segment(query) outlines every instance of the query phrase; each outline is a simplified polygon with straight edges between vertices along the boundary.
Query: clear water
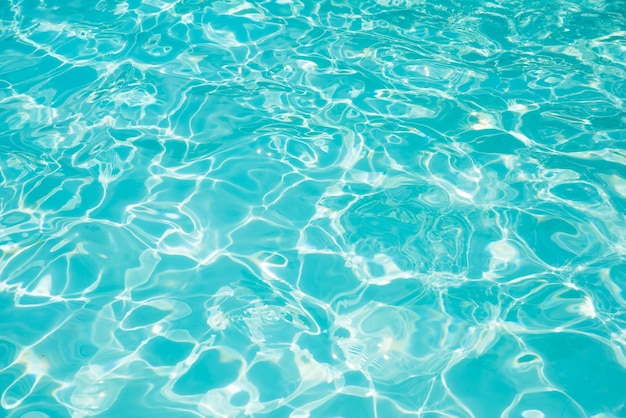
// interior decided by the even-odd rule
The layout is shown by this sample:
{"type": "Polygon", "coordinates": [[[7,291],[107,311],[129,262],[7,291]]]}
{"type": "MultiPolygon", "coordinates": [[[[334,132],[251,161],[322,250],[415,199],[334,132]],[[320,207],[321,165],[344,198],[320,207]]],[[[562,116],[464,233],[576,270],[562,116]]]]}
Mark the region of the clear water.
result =
{"type": "Polygon", "coordinates": [[[96,1],[7,0],[0,2],[0,413],[7,417],[289,417],[293,418],[432,417],[626,417],[626,2],[622,0],[539,1],[407,0],[96,1]]]}

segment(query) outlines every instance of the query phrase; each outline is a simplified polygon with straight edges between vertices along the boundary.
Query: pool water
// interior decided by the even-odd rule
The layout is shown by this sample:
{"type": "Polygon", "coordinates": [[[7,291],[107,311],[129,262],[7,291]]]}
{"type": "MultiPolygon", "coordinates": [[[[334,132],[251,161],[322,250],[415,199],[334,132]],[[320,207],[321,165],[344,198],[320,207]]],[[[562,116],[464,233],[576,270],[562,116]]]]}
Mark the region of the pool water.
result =
{"type": "Polygon", "coordinates": [[[25,418],[88,417],[260,417],[282,418],[509,417],[626,417],[626,1],[622,0],[439,0],[94,1],[8,0],[0,3],[0,416],[25,418]]]}

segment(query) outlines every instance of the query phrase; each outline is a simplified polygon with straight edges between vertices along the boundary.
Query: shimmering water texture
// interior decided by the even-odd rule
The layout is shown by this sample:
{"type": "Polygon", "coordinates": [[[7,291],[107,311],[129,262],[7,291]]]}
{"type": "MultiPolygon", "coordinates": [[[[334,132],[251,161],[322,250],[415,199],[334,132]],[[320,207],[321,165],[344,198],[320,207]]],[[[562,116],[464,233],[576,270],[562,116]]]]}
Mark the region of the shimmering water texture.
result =
{"type": "Polygon", "coordinates": [[[323,0],[219,1],[99,1],[3,0],[0,5],[0,413],[1,417],[269,417],[273,418],[454,417],[626,417],[626,1],[323,0]]]}

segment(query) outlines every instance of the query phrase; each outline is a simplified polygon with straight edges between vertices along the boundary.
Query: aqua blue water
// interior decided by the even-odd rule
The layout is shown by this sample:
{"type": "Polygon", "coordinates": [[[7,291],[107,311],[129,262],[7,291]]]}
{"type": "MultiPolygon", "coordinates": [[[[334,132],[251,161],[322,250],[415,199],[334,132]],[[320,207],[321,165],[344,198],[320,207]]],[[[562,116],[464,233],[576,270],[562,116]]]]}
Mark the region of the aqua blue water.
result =
{"type": "Polygon", "coordinates": [[[4,0],[0,2],[0,416],[27,418],[86,417],[266,417],[270,418],[521,417],[626,417],[626,0],[438,0],[105,1],[4,0]]]}

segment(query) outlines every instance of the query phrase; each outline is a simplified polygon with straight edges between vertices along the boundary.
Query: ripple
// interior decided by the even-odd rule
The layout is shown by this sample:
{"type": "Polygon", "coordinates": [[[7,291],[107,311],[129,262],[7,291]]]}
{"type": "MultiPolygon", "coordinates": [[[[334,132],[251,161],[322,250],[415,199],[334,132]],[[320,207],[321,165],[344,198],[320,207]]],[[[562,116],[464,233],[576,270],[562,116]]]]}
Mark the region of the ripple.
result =
{"type": "Polygon", "coordinates": [[[623,49],[625,44],[623,1],[541,2],[429,2],[418,0],[215,2],[200,6],[196,0],[99,3],[94,7],[15,0],[1,12],[0,129],[0,312],[3,332],[0,341],[0,402],[10,416],[160,415],[164,409],[191,416],[446,416],[624,416],[620,382],[625,379],[625,337],[626,171],[623,49]]]}

